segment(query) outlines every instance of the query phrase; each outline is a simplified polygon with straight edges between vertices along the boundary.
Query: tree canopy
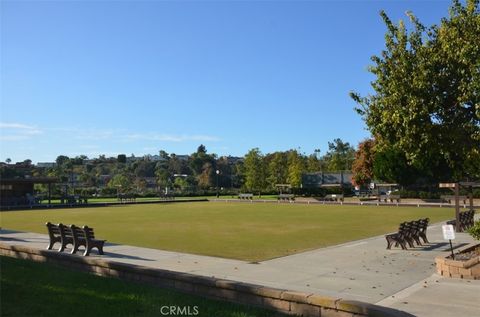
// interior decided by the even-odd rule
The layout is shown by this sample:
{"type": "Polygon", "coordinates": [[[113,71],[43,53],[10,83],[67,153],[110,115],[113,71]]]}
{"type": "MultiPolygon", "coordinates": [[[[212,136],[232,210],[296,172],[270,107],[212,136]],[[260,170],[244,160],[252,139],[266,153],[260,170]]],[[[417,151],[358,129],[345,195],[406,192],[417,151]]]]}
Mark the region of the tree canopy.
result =
{"type": "Polygon", "coordinates": [[[350,96],[360,105],[356,110],[363,118],[376,141],[378,151],[397,157],[404,156],[407,164],[428,176],[433,180],[448,180],[480,177],[480,25],[479,0],[468,0],[464,6],[458,0],[454,0],[448,17],[441,20],[439,25],[425,27],[412,13],[408,13],[412,26],[410,31],[401,20],[396,26],[389,18],[385,12],[380,13],[386,25],[385,48],[380,55],[372,57],[373,64],[368,70],[376,76],[372,84],[374,94],[363,97],[353,91],[350,96]]]}

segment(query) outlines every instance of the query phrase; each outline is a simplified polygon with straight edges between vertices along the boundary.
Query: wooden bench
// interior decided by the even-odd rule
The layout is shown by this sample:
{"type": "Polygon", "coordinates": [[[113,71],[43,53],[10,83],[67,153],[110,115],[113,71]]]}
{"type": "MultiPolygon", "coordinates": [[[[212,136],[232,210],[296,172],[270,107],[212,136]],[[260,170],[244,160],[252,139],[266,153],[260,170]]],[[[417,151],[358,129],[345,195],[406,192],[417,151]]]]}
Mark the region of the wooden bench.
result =
{"type": "Polygon", "coordinates": [[[49,244],[47,247],[48,251],[52,249],[55,243],[59,242],[61,245],[57,252],[63,252],[67,246],[67,245],[72,244],[71,254],[75,254],[78,250],[80,246],[84,246],[85,248],[84,256],[88,256],[93,248],[98,248],[99,254],[103,255],[103,246],[106,240],[95,239],[93,229],[86,226],[82,228],[75,226],[76,225],[67,226],[60,223],[57,225],[47,222],[46,224],[49,236],[49,244]]]}
{"type": "Polygon", "coordinates": [[[405,222],[400,224],[397,232],[395,233],[385,235],[387,243],[387,249],[391,249],[392,245],[398,246],[400,245],[403,250],[407,250],[407,243],[410,248],[415,248],[415,244],[422,246],[421,239],[425,243],[429,243],[428,239],[426,234],[429,221],[429,218],[424,218],[415,221],[405,222]]]}
{"type": "Polygon", "coordinates": [[[117,202],[118,201],[122,203],[127,202],[136,202],[136,196],[133,194],[118,194],[117,198],[117,202]]]}
{"type": "Polygon", "coordinates": [[[339,201],[343,202],[344,200],[344,195],[342,194],[327,194],[324,198],[325,201],[339,201]]]}
{"type": "MultiPolygon", "coordinates": [[[[455,196],[453,195],[443,195],[440,197],[443,201],[447,201],[449,203],[455,202],[455,196]]],[[[460,202],[463,201],[464,206],[467,203],[468,197],[464,196],[459,196],[459,200],[460,202]]]]}
{"type": "Polygon", "coordinates": [[[277,198],[278,201],[287,201],[291,202],[295,201],[295,196],[292,194],[279,194],[277,198]]]}
{"type": "MultiPolygon", "coordinates": [[[[475,210],[471,209],[472,210],[464,211],[459,213],[459,218],[460,226],[459,224],[460,229],[460,233],[468,229],[472,226],[474,225],[474,220],[475,210]]],[[[452,224],[450,225],[456,226],[456,219],[452,219],[454,220],[447,221],[447,224],[452,224]]]]}
{"type": "Polygon", "coordinates": [[[378,201],[382,201],[387,202],[389,201],[393,203],[395,200],[398,204],[400,201],[400,195],[381,195],[378,197],[378,201]]]}
{"type": "Polygon", "coordinates": [[[162,200],[168,201],[173,200],[175,200],[175,196],[172,194],[162,194],[158,197],[162,200]]]}
{"type": "Polygon", "coordinates": [[[253,200],[253,193],[241,193],[238,195],[238,199],[245,200],[253,200]]]}
{"type": "Polygon", "coordinates": [[[82,228],[72,225],[70,226],[73,236],[73,248],[70,254],[75,254],[78,250],[80,246],[84,246],[85,250],[83,254],[84,256],[88,256],[93,248],[97,248],[100,255],[104,255],[103,248],[104,244],[106,240],[95,239],[93,228],[89,228],[87,225],[82,228]]]}
{"type": "Polygon", "coordinates": [[[49,237],[49,244],[47,247],[48,250],[51,250],[56,242],[58,242],[62,244],[62,238],[59,226],[60,225],[56,225],[49,222],[46,223],[49,237]]]}
{"type": "Polygon", "coordinates": [[[60,246],[57,252],[62,252],[68,244],[73,244],[73,236],[71,232],[70,228],[60,223],[57,225],[47,222],[46,225],[48,230],[49,238],[49,244],[47,248],[49,250],[51,250],[56,242],[60,242],[60,246]]]}

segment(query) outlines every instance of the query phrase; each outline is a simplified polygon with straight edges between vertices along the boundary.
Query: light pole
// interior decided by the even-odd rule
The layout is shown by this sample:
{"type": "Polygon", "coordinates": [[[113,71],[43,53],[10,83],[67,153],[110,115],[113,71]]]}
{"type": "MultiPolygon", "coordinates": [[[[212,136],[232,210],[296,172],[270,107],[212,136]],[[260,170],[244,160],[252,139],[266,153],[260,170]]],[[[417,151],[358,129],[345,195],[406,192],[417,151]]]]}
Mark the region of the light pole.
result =
{"type": "Polygon", "coordinates": [[[216,173],[216,197],[219,198],[219,177],[220,171],[217,169],[215,173],[216,173]]]}

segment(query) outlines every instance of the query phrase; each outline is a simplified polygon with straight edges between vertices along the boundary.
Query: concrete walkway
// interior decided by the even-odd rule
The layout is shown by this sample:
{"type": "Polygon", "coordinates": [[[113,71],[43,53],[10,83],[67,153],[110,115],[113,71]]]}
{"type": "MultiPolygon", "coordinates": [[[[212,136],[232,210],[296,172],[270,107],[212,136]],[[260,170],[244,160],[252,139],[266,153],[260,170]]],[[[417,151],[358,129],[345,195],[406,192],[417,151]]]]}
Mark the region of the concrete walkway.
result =
{"type": "MultiPolygon", "coordinates": [[[[210,276],[286,289],[363,301],[400,309],[418,316],[453,316],[476,317],[480,316],[480,280],[468,281],[443,278],[435,274],[434,257],[449,250],[448,244],[442,238],[441,223],[429,227],[427,235],[431,243],[427,245],[406,251],[400,249],[386,250],[386,243],[383,236],[348,243],[257,263],[173,252],[124,245],[106,244],[104,258],[109,260],[206,276],[210,276]]],[[[48,243],[48,235],[1,230],[0,239],[3,243],[24,245],[35,248],[44,249],[48,243]]],[[[458,233],[454,245],[456,249],[473,241],[471,237],[464,233],[458,233]]],[[[91,256],[98,257],[94,251],[91,256]]]]}

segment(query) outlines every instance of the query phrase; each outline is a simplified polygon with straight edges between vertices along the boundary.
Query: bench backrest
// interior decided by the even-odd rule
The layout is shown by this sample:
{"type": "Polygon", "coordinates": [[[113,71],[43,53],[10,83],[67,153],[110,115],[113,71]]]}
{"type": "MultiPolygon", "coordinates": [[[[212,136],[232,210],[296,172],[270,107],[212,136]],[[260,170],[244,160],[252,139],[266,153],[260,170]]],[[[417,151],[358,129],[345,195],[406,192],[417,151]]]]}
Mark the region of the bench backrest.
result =
{"type": "Polygon", "coordinates": [[[59,226],[62,224],[56,225],[49,222],[46,223],[46,224],[48,231],[50,237],[59,236],[61,235],[61,232],[59,226]]]}
{"type": "Polygon", "coordinates": [[[70,227],[72,234],[75,240],[76,239],[86,239],[84,231],[82,230],[83,229],[72,224],[70,227]]]}
{"type": "Polygon", "coordinates": [[[59,226],[60,232],[63,238],[73,238],[73,234],[71,228],[68,226],[64,225],[60,223],[59,226]]]}
{"type": "Polygon", "coordinates": [[[93,228],[91,228],[87,226],[83,226],[83,231],[87,240],[90,240],[95,239],[93,228]]]}

